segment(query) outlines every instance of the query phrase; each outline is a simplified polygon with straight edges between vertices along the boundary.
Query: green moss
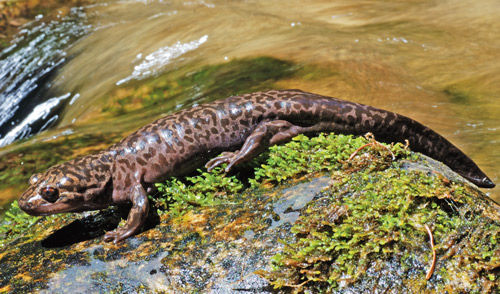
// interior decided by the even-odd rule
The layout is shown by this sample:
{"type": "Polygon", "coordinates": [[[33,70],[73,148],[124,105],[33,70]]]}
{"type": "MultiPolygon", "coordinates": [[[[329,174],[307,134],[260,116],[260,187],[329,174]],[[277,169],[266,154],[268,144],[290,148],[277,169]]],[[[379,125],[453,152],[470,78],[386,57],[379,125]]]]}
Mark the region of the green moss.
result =
{"type": "MultiPolygon", "coordinates": [[[[423,171],[402,169],[406,161],[422,160],[399,143],[393,146],[383,145],[370,138],[322,134],[313,138],[300,135],[287,144],[271,147],[269,152],[254,160],[255,176],[249,180],[250,188],[258,190],[303,175],[310,176],[319,172],[330,172],[333,184],[319,198],[309,203],[291,229],[295,237],[290,240],[283,240],[284,250],[272,258],[273,271],[257,271],[261,276],[267,279],[277,288],[289,288],[299,292],[305,290],[330,292],[363,281],[370,281],[370,277],[380,275],[380,267],[394,268],[395,276],[391,276],[392,281],[400,278],[401,290],[410,289],[417,292],[432,286],[435,292],[450,291],[472,291],[487,287],[486,280],[498,286],[500,262],[500,251],[498,244],[500,225],[497,221],[489,220],[486,224],[483,210],[488,204],[478,201],[476,190],[463,184],[452,182],[437,174],[428,174],[423,171]],[[431,229],[435,243],[435,248],[443,260],[434,273],[432,285],[426,282],[426,275],[432,261],[432,255],[426,225],[431,229]],[[460,243],[460,252],[455,252],[451,245],[460,243]],[[461,287],[452,286],[454,279],[461,280],[461,287]],[[464,282],[465,274],[471,279],[464,282]],[[357,155],[349,158],[358,149],[357,155]]],[[[190,186],[179,180],[169,181],[167,185],[159,185],[163,193],[163,204],[169,203],[179,213],[189,210],[189,206],[218,205],[229,195],[242,189],[244,180],[238,180],[238,174],[227,179],[220,169],[213,173],[201,172],[200,176],[189,178],[190,186]],[[235,188],[222,193],[226,186],[235,188]]]]}
{"type": "Polygon", "coordinates": [[[2,248],[20,234],[26,232],[27,228],[37,221],[40,217],[33,217],[29,215],[22,212],[18,206],[17,201],[14,201],[11,205],[9,209],[5,213],[4,218],[1,223],[0,228],[0,248],[2,248]]]}
{"type": "MultiPolygon", "coordinates": [[[[310,138],[304,135],[299,135],[286,144],[271,146],[269,150],[246,165],[255,168],[253,177],[242,179],[240,174],[228,176],[223,173],[224,165],[209,172],[198,170],[199,175],[188,177],[183,179],[173,178],[163,183],[156,184],[161,197],[151,197],[151,199],[161,211],[168,211],[175,215],[181,214],[187,211],[189,206],[211,206],[219,204],[227,195],[238,193],[244,188],[249,186],[254,189],[266,184],[278,184],[287,179],[291,179],[303,175],[311,175],[321,172],[336,170],[362,169],[370,170],[376,166],[373,155],[366,157],[366,154],[380,154],[384,163],[392,155],[384,145],[378,144],[364,150],[365,156],[348,160],[349,156],[357,149],[369,142],[367,138],[359,137],[354,137],[350,135],[336,135],[332,133],[328,135],[322,134],[316,137],[310,138]]],[[[407,156],[411,153],[400,144],[391,147],[397,156],[407,156]]]]}
{"type": "MultiPolygon", "coordinates": [[[[318,289],[335,290],[341,285],[352,284],[367,276],[367,270],[376,261],[390,261],[402,255],[408,257],[399,259],[401,268],[406,268],[406,274],[416,276],[413,278],[424,280],[426,275],[426,265],[430,265],[428,242],[429,238],[424,225],[431,227],[433,236],[438,248],[442,252],[449,249],[445,240],[461,240],[464,232],[479,228],[485,231],[485,235],[478,234],[467,241],[467,248],[452,261],[455,270],[480,272],[487,269],[488,274],[483,273],[482,277],[497,281],[500,253],[497,243],[500,226],[498,222],[491,221],[485,228],[484,219],[480,217],[481,209],[477,207],[476,192],[462,184],[449,182],[435,175],[431,175],[418,171],[407,171],[399,168],[397,163],[390,167],[386,165],[379,170],[374,165],[373,168],[333,173],[333,185],[324,195],[327,206],[321,200],[311,203],[292,228],[292,232],[296,234],[296,239],[286,243],[285,251],[273,258],[274,271],[259,273],[270,280],[275,287],[280,288],[293,285],[295,290],[318,289]],[[415,265],[420,263],[421,268],[415,273],[415,265]],[[468,262],[460,264],[465,258],[468,262]]],[[[439,274],[442,290],[452,278],[449,271],[439,274]]],[[[420,285],[409,283],[406,287],[418,289],[420,285]]]]}
{"type": "MultiPolygon", "coordinates": [[[[221,167],[209,173],[199,169],[198,175],[179,179],[173,179],[158,185],[161,195],[155,195],[153,201],[162,214],[162,224],[138,236],[155,242],[125,242],[138,248],[120,247],[121,253],[129,252],[135,259],[141,259],[145,247],[154,244],[152,251],[167,250],[169,255],[162,258],[163,267],[170,268],[193,266],[197,277],[201,268],[208,274],[220,269],[221,260],[208,255],[206,251],[222,245],[244,247],[240,242],[242,234],[250,230],[255,233],[255,243],[276,244],[271,252],[258,247],[259,260],[268,260],[273,269],[254,272],[265,278],[275,287],[287,292],[309,291],[313,293],[342,291],[344,287],[350,291],[374,289],[380,285],[386,285],[398,293],[477,293],[498,290],[500,261],[498,212],[473,188],[461,183],[451,181],[438,174],[403,169],[411,162],[423,160],[401,145],[382,145],[370,138],[322,134],[312,138],[300,135],[287,144],[271,147],[268,151],[248,164],[256,170],[248,179],[242,168],[226,175],[221,167]],[[331,185],[321,193],[314,192],[314,199],[292,211],[301,215],[286,225],[274,226],[285,213],[277,214],[275,209],[290,191],[284,192],[283,181],[289,185],[326,172],[331,178],[331,185]],[[438,261],[431,279],[425,280],[432,261],[432,251],[425,225],[429,226],[433,234],[438,261]],[[275,239],[258,239],[261,234],[280,229],[281,246],[275,239]]],[[[14,213],[8,216],[8,223],[21,233],[33,220],[22,220],[14,213]]],[[[36,256],[53,254],[59,259],[60,250],[37,247],[40,252],[34,252],[30,242],[20,247],[36,256]]],[[[100,272],[90,278],[99,283],[110,284],[114,281],[100,272]]],[[[102,241],[96,239],[73,248],[78,255],[92,242],[96,244],[102,241]]],[[[124,287],[133,292],[139,290],[125,283],[108,289],[119,291],[124,287]]],[[[192,283],[185,289],[203,289],[204,284],[192,283]]],[[[7,224],[1,231],[9,236],[17,232],[9,232],[7,224]]],[[[45,226],[32,226],[29,231],[39,227],[39,231],[48,231],[45,226]]],[[[305,193],[311,193],[309,189],[295,193],[300,198],[305,193]]],[[[65,220],[56,215],[58,226],[65,220]]],[[[54,261],[54,266],[62,266],[67,263],[54,261]]],[[[289,210],[289,203],[280,208],[289,210]]],[[[241,265],[228,263],[236,268],[241,265]]],[[[12,211],[19,210],[13,204],[12,211]]],[[[14,269],[9,275],[15,277],[14,269]]]]}
{"type": "Polygon", "coordinates": [[[326,209],[320,205],[311,205],[291,230],[298,236],[297,242],[288,246],[283,256],[275,262],[275,267],[288,275],[274,279],[275,285],[281,286],[287,284],[301,283],[307,280],[327,283],[334,288],[339,284],[339,278],[357,280],[365,272],[366,266],[372,260],[390,260],[392,255],[408,248],[415,248],[415,241],[425,244],[427,235],[423,228],[424,224],[434,224],[433,233],[436,239],[441,239],[443,235],[456,225],[461,225],[461,219],[450,218],[437,197],[440,192],[440,184],[436,178],[424,175],[418,172],[408,172],[391,168],[386,170],[368,173],[358,172],[348,175],[337,174],[333,185],[326,195],[332,202],[326,209]],[[296,267],[283,267],[283,264],[301,264],[300,269],[296,267]],[[325,221],[329,213],[336,216],[332,222],[325,221]],[[304,268],[308,270],[306,275],[300,273],[304,268]],[[433,198],[429,202],[426,198],[433,198]]]}
{"type": "Polygon", "coordinates": [[[197,171],[201,174],[191,177],[187,177],[182,181],[176,178],[172,178],[164,183],[160,183],[156,184],[159,191],[163,196],[159,198],[150,198],[160,210],[159,213],[162,214],[162,211],[168,210],[172,215],[177,216],[188,211],[187,207],[194,206],[213,206],[219,204],[223,198],[229,194],[234,194],[242,190],[243,184],[234,176],[226,177],[223,173],[223,169],[219,167],[210,172],[197,171]]]}
{"type": "MultiPolygon", "coordinates": [[[[266,163],[260,166],[255,172],[255,178],[249,181],[255,186],[258,182],[273,182],[277,183],[300,174],[307,174],[333,170],[355,168],[356,164],[353,165],[348,159],[351,154],[358,148],[368,143],[368,139],[361,137],[354,137],[349,135],[321,134],[318,137],[309,138],[304,135],[300,135],[292,139],[292,141],[284,145],[271,146],[269,154],[264,155],[267,157],[266,163]]],[[[383,158],[389,155],[388,151],[380,145],[376,145],[370,152],[383,152],[383,158]]],[[[397,145],[397,152],[403,151],[401,145],[397,145]]],[[[360,163],[356,157],[354,162],[360,163]]]]}
{"type": "Polygon", "coordinates": [[[211,101],[240,93],[246,93],[273,88],[274,82],[292,76],[295,72],[297,67],[291,62],[269,57],[258,57],[234,60],[227,63],[201,67],[189,74],[180,76],[175,72],[168,72],[162,75],[145,81],[133,82],[117,89],[105,99],[109,101],[102,111],[113,115],[121,115],[139,109],[171,103],[177,101],[191,101],[195,98],[203,97],[198,103],[211,101]]]}

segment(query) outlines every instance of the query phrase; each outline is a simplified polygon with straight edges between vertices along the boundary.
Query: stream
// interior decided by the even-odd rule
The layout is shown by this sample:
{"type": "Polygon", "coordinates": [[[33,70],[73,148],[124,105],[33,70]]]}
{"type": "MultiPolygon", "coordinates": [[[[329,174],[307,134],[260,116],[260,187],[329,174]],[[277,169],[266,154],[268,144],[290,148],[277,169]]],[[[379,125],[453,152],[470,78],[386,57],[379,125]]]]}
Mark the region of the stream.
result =
{"type": "MultiPolygon", "coordinates": [[[[50,142],[66,136],[85,136],[127,133],[159,117],[184,107],[234,94],[272,88],[295,88],[375,106],[409,116],[432,128],[450,140],[471,157],[494,182],[500,184],[500,77],[500,6],[495,0],[399,1],[278,1],[229,1],[211,0],[173,1],[153,0],[122,0],[118,1],[94,1],[83,6],[69,7],[64,15],[49,17],[41,14],[23,26],[10,45],[0,52],[0,155],[13,154],[36,143],[50,142]]],[[[6,184],[0,187],[2,201],[12,201],[27,186],[6,184]]],[[[485,191],[495,201],[500,201],[500,187],[485,191]]],[[[10,177],[7,166],[0,165],[0,181],[10,177]]]]}

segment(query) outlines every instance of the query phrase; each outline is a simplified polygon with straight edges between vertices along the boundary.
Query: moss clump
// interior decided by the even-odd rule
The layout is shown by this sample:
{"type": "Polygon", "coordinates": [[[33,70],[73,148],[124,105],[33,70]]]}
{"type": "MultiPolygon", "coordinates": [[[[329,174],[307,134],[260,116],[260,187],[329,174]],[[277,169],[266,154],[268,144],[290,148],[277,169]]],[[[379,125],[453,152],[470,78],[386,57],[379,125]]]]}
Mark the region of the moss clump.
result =
{"type": "Polygon", "coordinates": [[[170,180],[167,185],[159,184],[164,194],[160,201],[168,209],[168,202],[177,214],[188,210],[189,206],[217,205],[246,186],[259,190],[274,184],[303,175],[311,176],[319,172],[329,171],[332,176],[332,184],[320,197],[309,203],[291,229],[295,236],[291,239],[283,240],[284,250],[272,258],[273,271],[256,271],[260,275],[269,280],[274,287],[299,292],[309,290],[331,292],[350,287],[365,289],[371,289],[379,283],[397,284],[397,291],[464,292],[498,288],[500,261],[500,251],[498,244],[500,225],[497,220],[489,219],[486,215],[492,215],[491,203],[484,199],[478,200],[477,191],[467,185],[450,181],[439,174],[403,169],[407,162],[423,160],[400,144],[390,146],[381,144],[370,138],[322,134],[311,139],[302,134],[286,144],[271,147],[267,153],[254,160],[255,176],[248,181],[238,179],[238,174],[226,179],[219,169],[213,174],[204,172],[188,181],[194,185],[188,186],[179,180],[170,180]],[[428,274],[432,261],[432,250],[425,225],[431,229],[439,262],[434,273],[428,274]],[[224,185],[211,189],[223,181],[224,185]],[[431,276],[430,283],[426,279],[427,274],[431,276]],[[385,269],[390,273],[380,274],[385,269]]]}
{"type": "MultiPolygon", "coordinates": [[[[380,263],[391,269],[389,261],[396,260],[396,271],[389,281],[393,283],[404,275],[406,280],[400,280],[400,290],[417,292],[427,289],[441,293],[446,291],[457,292],[498,288],[500,261],[500,249],[497,244],[500,231],[500,223],[486,217],[477,199],[477,192],[462,183],[454,183],[433,174],[429,174],[419,171],[409,171],[398,168],[400,164],[396,163],[391,167],[380,170],[372,168],[346,172],[333,172],[333,184],[324,194],[322,199],[312,202],[291,229],[297,238],[287,241],[284,252],[277,255],[272,259],[274,271],[270,272],[260,271],[260,275],[269,279],[276,288],[290,287],[299,293],[307,289],[331,292],[360,282],[362,278],[369,281],[375,267],[380,271],[380,263]],[[435,284],[426,284],[426,276],[432,262],[432,251],[425,225],[431,228],[438,256],[445,260],[433,278],[435,284]],[[457,279],[463,285],[455,286],[457,279]],[[461,249],[453,248],[458,242],[461,249]]],[[[484,200],[480,203],[488,206],[484,200]]]]}
{"type": "Polygon", "coordinates": [[[172,215],[177,216],[188,211],[188,206],[211,206],[219,204],[221,199],[225,197],[229,194],[235,194],[243,189],[243,183],[235,176],[227,177],[223,174],[223,168],[216,168],[211,172],[205,172],[198,170],[200,174],[196,176],[188,177],[182,180],[175,178],[168,180],[164,183],[160,183],[156,184],[158,191],[164,196],[159,198],[151,198],[155,203],[157,207],[162,209],[158,213],[168,209],[172,215]]]}
{"type": "MultiPolygon", "coordinates": [[[[378,144],[366,149],[371,154],[380,154],[380,157],[359,157],[354,157],[352,161],[348,158],[359,148],[367,144],[371,144],[375,142],[371,136],[363,137],[354,137],[350,135],[336,135],[332,133],[328,135],[321,134],[317,137],[309,138],[304,135],[300,135],[292,139],[292,141],[284,145],[271,146],[269,154],[263,155],[267,158],[265,164],[262,164],[255,172],[255,178],[249,181],[254,184],[261,182],[273,182],[277,183],[300,174],[307,174],[341,169],[346,170],[357,169],[362,168],[370,170],[374,168],[380,168],[379,166],[386,162],[388,157],[392,155],[386,145],[378,144]]],[[[410,153],[400,144],[396,144],[393,148],[395,153],[399,156],[408,156],[410,153]]]]}
{"type": "MultiPolygon", "coordinates": [[[[130,247],[111,245],[114,261],[119,253],[131,252],[134,262],[143,257],[143,249],[154,243],[154,253],[161,248],[165,250],[161,269],[173,270],[165,273],[168,281],[178,278],[179,284],[198,291],[206,290],[206,280],[229,268],[249,268],[250,261],[259,261],[251,270],[260,269],[268,262],[268,271],[251,272],[259,274],[284,293],[293,291],[362,293],[372,291],[399,293],[466,293],[493,292],[499,288],[500,250],[498,244],[500,229],[498,211],[473,188],[432,173],[403,169],[418,158],[400,144],[392,146],[378,144],[374,139],[331,134],[310,138],[300,135],[286,145],[272,146],[268,152],[249,164],[255,167],[255,173],[248,182],[242,169],[226,176],[220,167],[209,173],[200,170],[199,175],[181,179],[172,179],[158,186],[164,197],[155,197],[153,201],[162,212],[162,224],[126,242],[130,247]],[[331,185],[321,192],[312,191],[305,179],[325,172],[331,174],[331,185]],[[424,225],[429,226],[434,237],[437,263],[431,279],[425,280],[432,263],[432,250],[424,225]],[[291,184],[298,179],[308,186],[292,192],[295,187],[278,186],[270,192],[268,187],[286,181],[291,184]],[[304,193],[309,193],[309,202],[298,205],[289,201],[303,197],[304,193]],[[289,213],[297,216],[281,224],[279,218],[289,213]],[[170,275],[179,268],[190,268],[180,276],[170,275]],[[200,280],[200,269],[208,274],[200,280]],[[250,232],[247,242],[242,238],[246,232],[250,232]],[[220,252],[219,258],[206,252],[220,252]],[[230,255],[220,247],[230,248],[230,255]],[[227,256],[239,257],[228,261],[227,256]],[[148,242],[136,242],[142,238],[148,242]]],[[[25,243],[18,247],[32,255],[58,256],[53,268],[67,266],[67,260],[60,258],[60,248],[47,249],[34,244],[31,236],[24,236],[25,243]]],[[[100,240],[95,239],[71,247],[78,260],[89,252],[88,245],[93,244],[105,253],[100,240]]],[[[17,273],[33,269],[34,265],[29,265],[18,271],[18,266],[11,266],[7,273],[11,280],[17,278],[17,273]]],[[[17,219],[9,215],[10,224],[18,227],[30,225],[17,223],[17,219]]],[[[39,227],[39,231],[46,231],[47,227],[34,225],[27,233],[39,227]]],[[[3,261],[9,259],[14,254],[5,254],[3,261]]],[[[154,262],[158,256],[154,255],[147,263],[154,262]]],[[[119,264],[116,275],[123,273],[119,264]]],[[[64,220],[57,216],[59,226],[64,220]]],[[[227,282],[233,278],[222,277],[227,282]]],[[[134,282],[125,285],[138,285],[134,282]]]]}
{"type": "Polygon", "coordinates": [[[40,217],[34,217],[29,215],[22,212],[18,206],[17,201],[16,201],[11,204],[9,209],[5,213],[4,218],[1,223],[0,228],[0,248],[2,248],[20,234],[26,232],[27,228],[37,221],[40,217]]]}
{"type": "Polygon", "coordinates": [[[289,243],[284,253],[275,257],[273,261],[276,271],[272,276],[274,286],[279,287],[311,281],[318,283],[327,283],[324,287],[334,289],[343,281],[356,282],[366,271],[368,266],[372,260],[390,260],[394,254],[403,252],[409,248],[420,249],[414,244],[425,244],[427,235],[424,229],[424,224],[434,224],[434,238],[439,239],[455,225],[455,219],[449,217],[446,211],[450,207],[440,208],[441,204],[436,197],[440,195],[440,185],[434,179],[416,172],[406,172],[394,169],[386,170],[367,174],[363,172],[355,173],[348,176],[336,175],[331,190],[323,197],[328,197],[331,202],[327,207],[318,204],[309,206],[291,230],[297,235],[296,243],[289,243]],[[425,199],[427,196],[433,198],[430,202],[425,199]]]}
{"type": "MultiPolygon", "coordinates": [[[[244,178],[239,174],[228,176],[223,173],[224,164],[221,168],[216,168],[211,172],[198,170],[199,175],[188,177],[183,179],[173,178],[163,183],[156,184],[161,196],[150,198],[160,210],[169,211],[175,215],[188,211],[188,206],[212,206],[218,203],[228,195],[237,193],[246,187],[257,188],[265,184],[277,184],[287,179],[292,179],[298,176],[305,175],[311,176],[316,173],[342,169],[346,170],[362,168],[366,170],[377,168],[391,156],[389,149],[383,145],[375,145],[371,148],[365,150],[365,155],[350,161],[349,157],[355,150],[368,143],[371,138],[355,137],[348,135],[336,135],[332,133],[327,135],[323,134],[309,139],[306,135],[298,135],[286,144],[271,146],[268,151],[256,158],[245,166],[255,168],[253,176],[249,178],[244,178]],[[380,154],[381,161],[376,162],[374,154],[380,154]],[[366,154],[372,154],[369,158],[366,154]]],[[[400,144],[391,147],[398,156],[409,156],[410,152],[400,144]]]]}
{"type": "Polygon", "coordinates": [[[292,76],[296,69],[295,65],[291,62],[265,56],[253,58],[234,60],[227,63],[202,67],[189,74],[175,78],[175,73],[170,72],[146,81],[133,82],[115,90],[105,99],[110,102],[101,110],[114,116],[121,115],[139,109],[155,106],[169,104],[177,101],[186,102],[191,102],[198,98],[197,103],[211,101],[239,93],[245,93],[272,88],[276,81],[292,76]],[[199,100],[200,96],[204,99],[199,100]]]}

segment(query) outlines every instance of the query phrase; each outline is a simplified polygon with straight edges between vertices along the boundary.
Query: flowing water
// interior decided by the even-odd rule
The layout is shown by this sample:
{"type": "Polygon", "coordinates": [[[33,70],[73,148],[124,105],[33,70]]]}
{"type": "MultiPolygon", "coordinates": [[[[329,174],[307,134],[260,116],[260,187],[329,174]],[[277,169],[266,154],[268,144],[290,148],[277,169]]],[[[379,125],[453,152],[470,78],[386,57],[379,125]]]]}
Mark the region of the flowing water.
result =
{"type": "MultiPolygon", "coordinates": [[[[495,182],[500,184],[500,107],[498,101],[500,97],[500,6],[496,0],[400,1],[302,1],[230,1],[210,0],[186,1],[122,0],[118,1],[97,1],[91,5],[73,8],[65,17],[49,21],[42,15],[26,26],[12,46],[3,51],[0,69],[0,145],[6,145],[17,139],[35,134],[51,126],[52,130],[35,136],[24,144],[70,134],[133,129],[177,108],[199,102],[205,92],[202,84],[186,89],[174,81],[170,87],[190,95],[162,96],[164,101],[156,106],[110,115],[103,110],[114,98],[128,94],[127,86],[134,85],[138,94],[143,84],[167,72],[178,77],[191,76],[205,66],[222,64],[235,60],[264,56],[291,62],[296,70],[295,74],[274,80],[273,88],[295,88],[363,103],[405,114],[438,131],[470,155],[495,182]]],[[[225,75],[224,79],[213,82],[220,92],[231,75],[225,75]]],[[[500,189],[486,190],[493,199],[500,200],[500,189]]],[[[6,146],[3,150],[15,150],[15,146],[6,146]]]]}
{"type": "Polygon", "coordinates": [[[10,46],[2,51],[0,63],[0,147],[10,144],[16,140],[44,130],[54,123],[58,119],[57,111],[62,105],[61,101],[68,98],[69,94],[58,97],[51,97],[51,87],[55,71],[68,59],[66,48],[70,47],[73,42],[85,34],[89,27],[84,24],[85,18],[81,8],[73,8],[67,17],[59,15],[58,20],[45,20],[42,15],[37,16],[35,20],[25,25],[25,28],[21,30],[10,46]]]}

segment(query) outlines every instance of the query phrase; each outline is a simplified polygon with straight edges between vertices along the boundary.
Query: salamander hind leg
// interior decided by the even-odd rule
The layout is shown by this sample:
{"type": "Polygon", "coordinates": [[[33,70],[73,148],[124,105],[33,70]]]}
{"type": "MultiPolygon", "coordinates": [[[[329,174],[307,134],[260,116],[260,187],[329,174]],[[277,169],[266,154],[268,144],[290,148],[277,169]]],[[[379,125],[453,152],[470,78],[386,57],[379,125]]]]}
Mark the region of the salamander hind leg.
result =
{"type": "Polygon", "coordinates": [[[287,141],[299,134],[304,132],[306,128],[294,125],[287,121],[281,120],[276,120],[274,121],[264,122],[257,127],[247,138],[240,150],[233,152],[224,152],[218,157],[211,159],[205,166],[208,171],[224,163],[228,164],[224,171],[228,172],[234,166],[240,163],[252,159],[258,155],[264,150],[270,146],[282,142],[287,141]]]}
{"type": "Polygon", "coordinates": [[[148,214],[149,210],[149,202],[147,194],[142,185],[138,184],[132,188],[131,194],[132,206],[130,211],[125,225],[113,231],[106,233],[104,237],[104,241],[108,242],[113,241],[115,244],[124,239],[136,234],[141,228],[144,224],[148,214]]]}

